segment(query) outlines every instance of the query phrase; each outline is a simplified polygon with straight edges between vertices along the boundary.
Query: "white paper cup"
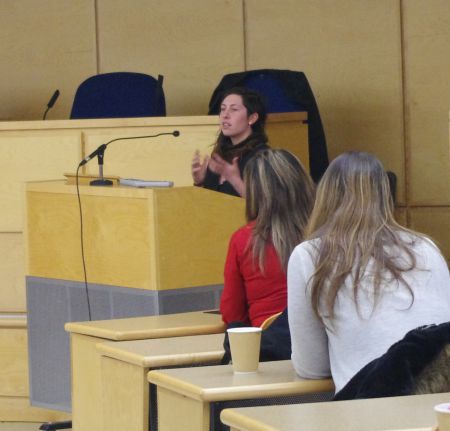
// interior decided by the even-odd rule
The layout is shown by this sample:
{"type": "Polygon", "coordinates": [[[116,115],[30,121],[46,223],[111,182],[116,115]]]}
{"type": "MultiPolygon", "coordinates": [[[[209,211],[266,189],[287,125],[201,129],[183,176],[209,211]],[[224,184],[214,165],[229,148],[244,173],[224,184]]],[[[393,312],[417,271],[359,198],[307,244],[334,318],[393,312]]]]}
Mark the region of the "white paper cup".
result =
{"type": "Polygon", "coordinates": [[[236,328],[231,328],[227,330],[229,339],[233,369],[235,373],[246,373],[255,372],[258,370],[261,340],[261,328],[257,327],[240,327],[236,328]]]}
{"type": "Polygon", "coordinates": [[[434,411],[435,410],[438,423],[438,427],[439,431],[450,431],[450,401],[449,403],[445,403],[439,404],[434,407],[434,411]]]}

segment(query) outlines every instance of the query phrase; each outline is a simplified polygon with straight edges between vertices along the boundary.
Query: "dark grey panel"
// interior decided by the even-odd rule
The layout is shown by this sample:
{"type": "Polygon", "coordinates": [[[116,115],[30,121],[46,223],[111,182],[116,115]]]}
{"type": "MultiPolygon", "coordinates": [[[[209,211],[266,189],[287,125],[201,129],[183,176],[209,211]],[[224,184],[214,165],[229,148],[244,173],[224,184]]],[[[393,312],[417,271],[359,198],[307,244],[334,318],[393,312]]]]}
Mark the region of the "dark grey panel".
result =
{"type": "Polygon", "coordinates": [[[223,285],[216,285],[212,286],[206,286],[183,289],[179,289],[160,291],[158,297],[160,313],[158,314],[167,314],[183,312],[205,310],[217,308],[219,307],[221,293],[223,289],[223,285]]]}
{"type": "Polygon", "coordinates": [[[84,283],[35,277],[27,277],[26,282],[27,299],[30,400],[32,405],[47,408],[66,411],[71,411],[70,352],[70,336],[64,329],[65,322],[82,321],[89,321],[88,296],[92,320],[98,320],[166,314],[217,308],[223,285],[190,288],[166,291],[152,291],[112,286],[89,284],[87,294],[84,283]]]}

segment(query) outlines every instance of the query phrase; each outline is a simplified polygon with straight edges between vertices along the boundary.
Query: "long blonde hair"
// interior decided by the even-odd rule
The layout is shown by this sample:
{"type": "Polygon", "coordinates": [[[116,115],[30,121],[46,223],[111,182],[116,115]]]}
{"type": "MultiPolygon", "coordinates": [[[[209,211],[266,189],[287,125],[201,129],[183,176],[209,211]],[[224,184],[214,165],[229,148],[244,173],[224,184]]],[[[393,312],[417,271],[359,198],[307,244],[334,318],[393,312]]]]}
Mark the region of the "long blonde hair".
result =
{"type": "Polygon", "coordinates": [[[311,179],[298,159],[288,151],[277,149],[268,149],[259,152],[248,161],[244,170],[244,180],[246,187],[246,217],[248,222],[255,221],[250,242],[254,259],[258,264],[260,269],[264,272],[264,262],[266,245],[272,242],[282,266],[286,270],[289,257],[292,251],[304,238],[304,233],[314,200],[314,185],[311,179]]]}
{"type": "Polygon", "coordinates": [[[347,152],[336,158],[329,166],[318,186],[316,200],[306,231],[307,239],[319,238],[315,243],[317,250],[315,266],[311,287],[312,305],[316,315],[321,319],[318,306],[324,306],[331,320],[334,316],[334,306],[338,292],[348,276],[352,276],[354,298],[357,305],[358,288],[369,262],[372,270],[374,283],[373,299],[375,305],[380,294],[380,286],[383,281],[393,278],[409,290],[413,302],[415,296],[403,277],[403,273],[416,267],[416,259],[413,250],[414,240],[422,236],[401,226],[395,220],[393,214],[393,203],[388,178],[380,161],[369,153],[355,152],[347,152]]]}

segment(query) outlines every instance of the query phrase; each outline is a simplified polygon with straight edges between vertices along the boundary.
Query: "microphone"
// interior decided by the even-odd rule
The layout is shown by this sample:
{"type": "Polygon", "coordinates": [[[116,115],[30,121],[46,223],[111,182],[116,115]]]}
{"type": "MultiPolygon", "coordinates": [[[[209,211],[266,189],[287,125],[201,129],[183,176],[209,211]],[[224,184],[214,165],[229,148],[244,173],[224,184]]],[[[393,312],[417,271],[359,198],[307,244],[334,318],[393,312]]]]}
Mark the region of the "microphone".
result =
{"type": "Polygon", "coordinates": [[[47,105],[47,108],[43,116],[43,120],[45,120],[48,112],[54,105],[60,94],[60,91],[57,89],[53,94],[47,105]]]}
{"type": "Polygon", "coordinates": [[[113,139],[104,144],[100,145],[97,149],[84,159],[80,162],[79,166],[83,166],[90,160],[95,157],[100,155],[103,159],[103,154],[109,144],[113,142],[121,140],[136,139],[152,138],[161,136],[166,135],[171,135],[175,137],[180,136],[180,131],[176,130],[172,132],[166,132],[153,135],[140,136],[126,137],[122,137],[113,139]]]}
{"type": "Polygon", "coordinates": [[[81,166],[85,165],[88,161],[97,156],[105,151],[107,145],[106,144],[102,144],[94,151],[80,162],[79,166],[81,166]]]}

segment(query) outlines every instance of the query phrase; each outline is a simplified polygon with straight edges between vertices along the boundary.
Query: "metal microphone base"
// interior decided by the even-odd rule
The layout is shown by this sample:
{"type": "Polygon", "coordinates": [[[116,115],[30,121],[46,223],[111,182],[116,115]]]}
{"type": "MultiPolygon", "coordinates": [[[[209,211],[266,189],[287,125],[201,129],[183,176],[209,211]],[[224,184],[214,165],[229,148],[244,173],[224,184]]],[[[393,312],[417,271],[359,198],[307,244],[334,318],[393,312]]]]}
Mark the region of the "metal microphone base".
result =
{"type": "Polygon", "coordinates": [[[93,186],[112,186],[113,184],[114,183],[110,180],[106,179],[98,179],[90,182],[90,185],[93,186]]]}

